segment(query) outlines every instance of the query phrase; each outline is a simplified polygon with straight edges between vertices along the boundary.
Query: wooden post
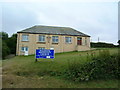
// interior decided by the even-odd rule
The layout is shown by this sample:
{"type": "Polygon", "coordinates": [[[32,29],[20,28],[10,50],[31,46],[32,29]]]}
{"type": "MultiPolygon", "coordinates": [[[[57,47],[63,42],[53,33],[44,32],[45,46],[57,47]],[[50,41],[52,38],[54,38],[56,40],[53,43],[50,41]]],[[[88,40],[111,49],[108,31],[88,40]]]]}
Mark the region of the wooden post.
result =
{"type": "Polygon", "coordinates": [[[37,58],[36,57],[35,62],[37,62],[37,58]]]}

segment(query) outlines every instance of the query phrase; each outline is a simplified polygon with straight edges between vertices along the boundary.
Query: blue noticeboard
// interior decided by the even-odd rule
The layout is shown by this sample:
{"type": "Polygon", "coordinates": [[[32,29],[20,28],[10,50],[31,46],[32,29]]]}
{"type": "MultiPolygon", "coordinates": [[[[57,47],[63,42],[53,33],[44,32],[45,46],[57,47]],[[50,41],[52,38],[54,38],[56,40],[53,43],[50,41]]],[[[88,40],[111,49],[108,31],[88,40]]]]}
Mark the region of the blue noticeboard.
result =
{"type": "Polygon", "coordinates": [[[54,57],[54,50],[46,49],[36,49],[36,58],[44,58],[53,59],[54,57]]]}

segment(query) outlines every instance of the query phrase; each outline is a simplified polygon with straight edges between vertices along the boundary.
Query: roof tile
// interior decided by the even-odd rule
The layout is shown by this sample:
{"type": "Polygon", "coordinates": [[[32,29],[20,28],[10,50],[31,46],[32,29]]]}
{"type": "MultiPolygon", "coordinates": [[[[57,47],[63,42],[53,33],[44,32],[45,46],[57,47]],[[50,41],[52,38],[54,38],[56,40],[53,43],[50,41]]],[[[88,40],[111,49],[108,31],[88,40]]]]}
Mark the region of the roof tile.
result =
{"type": "Polygon", "coordinates": [[[34,33],[38,34],[36,33],[45,34],[50,34],[63,35],[67,35],[80,36],[85,36],[90,37],[90,36],[83,33],[72,28],[68,27],[56,27],[50,26],[46,26],[36,25],[38,26],[34,26],[18,32],[16,33],[34,33]]]}

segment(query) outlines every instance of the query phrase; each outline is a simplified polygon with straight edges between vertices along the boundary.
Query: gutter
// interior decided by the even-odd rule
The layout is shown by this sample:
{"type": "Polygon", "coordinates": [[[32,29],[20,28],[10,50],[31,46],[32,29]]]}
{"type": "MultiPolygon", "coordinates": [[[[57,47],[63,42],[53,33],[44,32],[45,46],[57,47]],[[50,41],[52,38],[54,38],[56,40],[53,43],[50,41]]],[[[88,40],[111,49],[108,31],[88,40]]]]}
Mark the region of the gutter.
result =
{"type": "Polygon", "coordinates": [[[62,35],[73,36],[77,36],[88,37],[92,37],[88,35],[77,35],[65,34],[58,34],[46,33],[40,33],[28,32],[18,32],[16,33],[21,33],[34,34],[41,34],[54,35],[62,35]]]}

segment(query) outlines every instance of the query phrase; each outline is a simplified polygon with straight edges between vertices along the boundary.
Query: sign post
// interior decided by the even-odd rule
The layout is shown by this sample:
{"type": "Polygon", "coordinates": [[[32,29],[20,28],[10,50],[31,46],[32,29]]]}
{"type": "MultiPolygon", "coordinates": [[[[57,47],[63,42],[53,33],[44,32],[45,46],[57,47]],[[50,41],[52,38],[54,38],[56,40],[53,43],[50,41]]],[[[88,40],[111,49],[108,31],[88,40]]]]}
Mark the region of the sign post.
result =
{"type": "Polygon", "coordinates": [[[35,57],[36,59],[35,58],[36,63],[38,58],[49,59],[54,59],[54,50],[50,49],[36,49],[36,53],[35,57]]]}

